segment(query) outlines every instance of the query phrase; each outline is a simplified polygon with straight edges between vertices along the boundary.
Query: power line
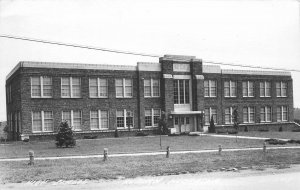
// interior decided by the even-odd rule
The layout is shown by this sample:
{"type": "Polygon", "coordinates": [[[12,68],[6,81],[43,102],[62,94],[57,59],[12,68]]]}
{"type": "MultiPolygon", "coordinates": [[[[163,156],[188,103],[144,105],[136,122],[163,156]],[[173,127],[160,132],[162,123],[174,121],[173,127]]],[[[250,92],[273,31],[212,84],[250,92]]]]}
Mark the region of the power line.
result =
{"type": "Polygon", "coordinates": [[[239,64],[227,63],[221,62],[207,61],[203,60],[204,64],[205,63],[220,65],[233,66],[240,67],[253,68],[260,69],[266,69],[270,70],[283,71],[296,72],[300,72],[300,70],[292,69],[277,68],[271,67],[267,67],[255,66],[251,65],[239,64]]]}
{"type": "MultiPolygon", "coordinates": [[[[140,56],[150,57],[154,57],[158,58],[163,56],[161,55],[149,54],[145,53],[141,53],[129,51],[120,50],[104,48],[91,46],[75,44],[53,41],[24,37],[9,35],[0,34],[0,37],[18,40],[28,41],[42,43],[56,45],[72,47],[87,49],[93,50],[104,51],[113,53],[126,54],[140,56]]],[[[271,67],[265,67],[249,65],[242,64],[238,64],[219,62],[211,61],[207,60],[203,60],[203,63],[231,66],[249,68],[263,69],[281,71],[296,72],[300,72],[300,70],[292,69],[277,68],[271,67]]]]}
{"type": "Polygon", "coordinates": [[[41,43],[50,44],[56,45],[73,47],[86,49],[103,51],[115,53],[126,54],[142,56],[153,57],[161,57],[160,55],[148,54],[144,53],[140,53],[128,51],[119,50],[104,48],[90,46],[84,45],[74,44],[59,42],[46,40],[30,38],[26,37],[22,37],[9,35],[0,35],[0,37],[4,38],[8,38],[12,39],[28,41],[41,43]]]}

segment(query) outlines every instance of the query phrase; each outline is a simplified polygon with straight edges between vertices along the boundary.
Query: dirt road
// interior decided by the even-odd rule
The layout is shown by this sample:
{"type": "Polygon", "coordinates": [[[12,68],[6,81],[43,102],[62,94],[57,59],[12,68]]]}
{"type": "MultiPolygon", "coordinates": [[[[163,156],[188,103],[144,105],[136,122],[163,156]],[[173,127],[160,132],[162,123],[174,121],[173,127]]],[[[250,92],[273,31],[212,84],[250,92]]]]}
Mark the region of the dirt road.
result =
{"type": "Polygon", "coordinates": [[[28,189],[35,190],[40,189],[44,190],[63,189],[73,189],[71,190],[87,189],[91,190],[96,189],[108,189],[112,190],[116,189],[135,190],[145,190],[170,189],[175,190],[190,189],[188,190],[197,189],[209,189],[222,190],[226,189],[235,190],[241,189],[245,190],[262,189],[266,190],[270,189],[274,190],[279,189],[300,190],[300,165],[285,169],[268,169],[264,171],[249,170],[238,172],[220,172],[192,174],[169,176],[147,177],[140,177],[132,179],[107,180],[93,181],[70,181],[48,182],[32,182],[16,184],[8,184],[0,185],[0,190],[9,189],[28,189]]]}

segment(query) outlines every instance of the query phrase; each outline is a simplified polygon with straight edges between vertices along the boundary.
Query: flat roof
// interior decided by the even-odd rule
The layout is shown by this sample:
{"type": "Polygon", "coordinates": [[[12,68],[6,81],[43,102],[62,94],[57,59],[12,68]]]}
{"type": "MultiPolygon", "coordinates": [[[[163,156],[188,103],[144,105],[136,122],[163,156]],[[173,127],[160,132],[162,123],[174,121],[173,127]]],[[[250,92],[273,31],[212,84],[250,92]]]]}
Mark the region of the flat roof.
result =
{"type": "MultiPolygon", "coordinates": [[[[112,70],[133,71],[137,70],[142,71],[161,71],[161,63],[143,62],[138,62],[136,66],[130,65],[123,65],[101,64],[91,64],[73,63],[69,63],[47,62],[42,62],[24,61],[20,61],[14,68],[6,77],[6,80],[10,78],[18,69],[22,67],[35,68],[50,68],[73,69],[82,69],[105,70],[112,70]]],[[[223,69],[219,66],[213,65],[203,65],[203,73],[229,74],[244,75],[266,75],[273,76],[271,75],[278,76],[291,76],[291,72],[275,71],[252,70],[241,70],[227,69],[223,69]]],[[[191,56],[187,56],[183,58],[195,58],[191,56]]],[[[175,56],[169,56],[173,58],[175,56]]]]}

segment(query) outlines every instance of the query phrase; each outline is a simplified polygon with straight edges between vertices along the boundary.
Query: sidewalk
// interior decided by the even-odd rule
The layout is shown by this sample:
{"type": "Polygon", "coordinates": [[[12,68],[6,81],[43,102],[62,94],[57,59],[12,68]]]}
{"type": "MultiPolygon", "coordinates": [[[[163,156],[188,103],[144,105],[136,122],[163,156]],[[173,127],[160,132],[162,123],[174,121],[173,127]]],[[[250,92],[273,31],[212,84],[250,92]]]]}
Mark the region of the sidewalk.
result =
{"type": "MultiPolygon", "coordinates": [[[[205,134],[201,134],[204,136],[220,137],[225,138],[233,138],[246,139],[261,140],[266,140],[271,138],[261,137],[257,137],[243,136],[227,135],[221,135],[205,134]]],[[[275,138],[279,140],[286,141],[291,140],[289,139],[281,139],[275,138]]]]}
{"type": "MultiPolygon", "coordinates": [[[[35,160],[48,160],[67,159],[75,159],[94,158],[103,158],[103,157],[102,153],[98,155],[90,155],[72,156],[52,157],[36,157],[35,160]]],[[[138,156],[147,156],[160,155],[164,155],[166,154],[165,150],[160,152],[154,152],[136,153],[132,153],[116,154],[112,154],[108,155],[109,158],[114,157],[119,157],[138,156]]],[[[216,149],[212,150],[205,150],[185,151],[173,151],[175,152],[170,151],[170,154],[180,154],[199,153],[208,153],[219,152],[217,151],[219,150],[216,149]]],[[[230,149],[222,149],[223,152],[246,151],[250,151],[261,150],[262,152],[263,148],[261,147],[257,147],[255,148],[250,148],[230,149]]],[[[300,149],[300,146],[291,146],[287,147],[267,147],[267,150],[282,149],[300,149]]],[[[0,159],[0,162],[15,161],[27,161],[30,159],[28,158],[14,158],[8,159],[10,158],[6,159],[0,159]]]]}

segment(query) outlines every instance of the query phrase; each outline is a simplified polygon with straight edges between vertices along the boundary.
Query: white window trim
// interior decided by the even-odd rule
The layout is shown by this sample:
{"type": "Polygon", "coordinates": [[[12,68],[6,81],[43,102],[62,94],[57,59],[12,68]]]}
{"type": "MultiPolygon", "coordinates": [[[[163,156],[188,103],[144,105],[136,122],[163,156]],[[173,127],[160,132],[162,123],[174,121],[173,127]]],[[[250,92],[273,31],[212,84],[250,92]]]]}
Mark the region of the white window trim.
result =
{"type": "Polygon", "coordinates": [[[208,91],[209,95],[207,96],[203,96],[206,97],[217,97],[217,81],[215,80],[207,80],[208,82],[208,88],[209,90],[208,91]],[[216,95],[211,95],[212,93],[211,94],[212,90],[212,86],[211,85],[212,81],[214,81],[216,85],[216,95]]]}
{"type": "Polygon", "coordinates": [[[281,117],[279,121],[277,118],[277,122],[287,122],[288,120],[288,106],[277,106],[280,107],[280,111],[281,117]],[[286,120],[283,120],[283,107],[286,107],[287,111],[286,112],[287,116],[286,114],[287,118],[286,120]]]}
{"type": "MultiPolygon", "coordinates": [[[[161,95],[160,90],[160,80],[159,79],[155,79],[151,78],[152,79],[144,79],[146,80],[150,80],[150,89],[151,93],[150,91],[150,96],[148,96],[144,95],[145,98],[156,97],[160,97],[160,93],[161,95]],[[154,95],[153,90],[153,80],[157,80],[158,81],[158,85],[159,95],[157,96],[154,95]]],[[[145,82],[144,84],[144,89],[145,87],[145,82]]]]}
{"type": "Polygon", "coordinates": [[[177,79],[178,83],[177,82],[178,96],[178,104],[173,103],[175,104],[173,105],[188,105],[192,104],[192,100],[191,95],[192,97],[191,81],[190,79],[177,79]],[[178,82],[182,80],[183,82],[183,89],[184,97],[183,95],[184,101],[184,103],[181,103],[180,98],[180,82],[178,82]],[[185,87],[186,89],[186,85],[185,81],[188,81],[189,82],[188,87],[189,85],[189,103],[186,103],[186,92],[185,87]]]}
{"type": "Polygon", "coordinates": [[[223,81],[225,82],[229,82],[229,96],[224,95],[224,97],[238,97],[236,96],[237,92],[237,82],[235,81],[230,80],[228,81],[223,81]],[[235,88],[236,94],[234,95],[232,95],[232,83],[235,83],[235,88]]]}
{"type": "Polygon", "coordinates": [[[254,82],[252,81],[244,81],[243,80],[242,85],[243,91],[244,89],[243,83],[244,84],[246,82],[247,94],[248,95],[244,95],[243,93],[243,97],[254,97],[254,91],[255,87],[254,86],[254,82]],[[253,90],[252,88],[253,92],[252,91],[253,95],[250,96],[250,83],[253,83],[253,90]]]}
{"type": "MultiPolygon", "coordinates": [[[[36,111],[41,113],[42,128],[42,130],[40,131],[34,131],[33,128],[33,113],[34,113],[32,110],[31,115],[31,125],[32,131],[31,129],[32,133],[50,132],[54,132],[53,131],[54,126],[53,127],[52,125],[52,130],[50,131],[46,131],[44,125],[45,125],[44,122],[45,122],[44,117],[44,111],[36,111]]],[[[54,118],[51,119],[53,120],[53,125],[54,125],[54,118]]],[[[52,114],[52,116],[53,118],[53,113],[51,110],[52,114]]]]}
{"type": "MultiPolygon", "coordinates": [[[[123,96],[117,96],[117,92],[116,94],[116,98],[132,98],[133,96],[133,80],[130,78],[123,78],[121,79],[120,77],[119,80],[123,80],[122,81],[122,84],[123,96]],[[130,87],[132,87],[131,92],[132,95],[130,96],[126,96],[126,88],[125,81],[126,79],[129,80],[131,80],[132,84],[131,82],[132,86],[130,87]]],[[[116,80],[118,80],[118,79],[115,79],[115,92],[116,90],[116,86],[117,88],[116,84],[116,80]]]]}
{"type": "MultiPolygon", "coordinates": [[[[42,95],[38,96],[33,96],[32,93],[32,78],[35,78],[33,77],[29,78],[31,79],[31,98],[52,98],[52,96],[44,96],[43,89],[44,91],[43,87],[44,89],[43,85],[44,87],[43,80],[45,76],[41,76],[39,77],[40,79],[40,94],[42,95]]],[[[53,86],[53,84],[52,77],[48,77],[51,78],[52,88],[53,86]]]]}
{"type": "Polygon", "coordinates": [[[99,130],[107,130],[109,126],[109,114],[108,110],[91,110],[90,113],[90,130],[96,131],[99,130]],[[97,111],[98,113],[98,124],[99,128],[91,128],[91,118],[92,120],[91,116],[91,112],[93,111],[97,111]],[[107,114],[108,120],[108,124],[106,128],[104,128],[100,125],[102,124],[101,111],[107,111],[108,116],[107,114]]]}
{"type": "Polygon", "coordinates": [[[265,107],[260,107],[264,109],[264,115],[265,119],[263,122],[263,119],[262,121],[260,117],[261,124],[262,123],[268,123],[272,122],[272,110],[271,106],[263,106],[265,107]],[[270,108],[270,114],[271,118],[270,116],[270,121],[267,121],[267,108],[270,108]]]}
{"type": "MultiPolygon", "coordinates": [[[[69,127],[71,127],[73,131],[82,131],[81,127],[80,129],[75,129],[73,125],[73,110],[70,110],[71,114],[71,122],[69,127]]],[[[81,110],[77,110],[80,111],[81,125],[82,128],[82,111],[81,110]]],[[[62,121],[64,121],[63,114],[63,112],[70,112],[68,111],[62,111],[61,115],[62,121]]]]}
{"type": "Polygon", "coordinates": [[[254,107],[248,106],[250,107],[245,107],[243,108],[247,108],[247,121],[244,121],[243,119],[243,123],[255,123],[255,112],[255,107],[254,107]],[[253,112],[254,116],[253,118],[254,120],[252,121],[250,121],[250,108],[253,108],[253,112]]]}
{"type": "MultiPolygon", "coordinates": [[[[124,126],[122,127],[117,127],[117,129],[128,129],[128,127],[126,125],[126,115],[127,111],[125,108],[123,111],[124,122],[124,126]]],[[[134,128],[134,112],[131,110],[127,110],[130,111],[133,113],[133,122],[132,127],[129,128],[132,129],[134,128]]],[[[115,119],[116,123],[117,125],[117,111],[122,111],[120,110],[116,110],[116,121],[115,119]]]]}
{"type": "MultiPolygon", "coordinates": [[[[232,119],[233,115],[233,107],[228,107],[227,106],[227,110],[229,108],[230,112],[230,119],[229,123],[226,123],[226,119],[224,117],[225,121],[224,123],[227,124],[233,124],[233,117],[232,119]]],[[[225,107],[225,109],[226,109],[226,108],[225,107]]],[[[226,114],[225,115],[226,117],[226,114]]]]}
{"type": "Polygon", "coordinates": [[[209,119],[208,123],[205,123],[205,125],[210,125],[210,121],[212,116],[212,109],[216,109],[216,119],[214,120],[214,124],[217,124],[217,108],[211,107],[207,108],[204,109],[209,109],[209,119]]]}
{"type": "Polygon", "coordinates": [[[287,82],[283,82],[282,81],[278,82],[275,82],[280,84],[280,95],[277,95],[277,88],[275,85],[276,89],[276,97],[282,97],[287,97],[287,88],[288,90],[287,82]],[[286,95],[284,96],[283,93],[283,83],[287,84],[286,85],[286,95]]]}
{"type": "Polygon", "coordinates": [[[151,119],[152,125],[150,126],[146,126],[146,121],[145,124],[145,128],[149,128],[158,127],[158,125],[155,125],[154,122],[154,110],[159,110],[160,114],[159,113],[159,117],[161,117],[161,109],[157,108],[153,108],[149,109],[144,109],[147,110],[151,110],[151,119]]]}
{"type": "MultiPolygon", "coordinates": [[[[260,97],[271,97],[271,87],[271,83],[267,81],[263,81],[265,82],[261,82],[259,83],[264,83],[264,95],[261,95],[260,93],[260,97]],[[267,83],[269,83],[270,85],[270,95],[266,95],[267,93],[267,83]]],[[[261,87],[260,88],[261,90],[261,87]]]]}
{"type": "Polygon", "coordinates": [[[81,78],[79,77],[61,77],[61,98],[77,98],[81,98],[82,97],[81,86],[81,78]],[[70,92],[70,96],[63,96],[62,93],[62,78],[67,78],[71,79],[69,81],[70,92]],[[74,97],[73,94],[73,86],[72,84],[73,78],[79,78],[80,86],[80,96],[76,96],[74,97]]]}
{"type": "Polygon", "coordinates": [[[89,98],[108,98],[108,79],[104,78],[89,78],[89,98]],[[97,96],[91,96],[90,91],[90,86],[91,88],[90,81],[92,79],[96,79],[97,81],[97,96]],[[100,93],[101,95],[100,87],[102,87],[100,84],[100,80],[102,79],[106,80],[106,84],[107,84],[106,88],[107,94],[106,96],[101,96],[100,93]]]}

